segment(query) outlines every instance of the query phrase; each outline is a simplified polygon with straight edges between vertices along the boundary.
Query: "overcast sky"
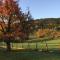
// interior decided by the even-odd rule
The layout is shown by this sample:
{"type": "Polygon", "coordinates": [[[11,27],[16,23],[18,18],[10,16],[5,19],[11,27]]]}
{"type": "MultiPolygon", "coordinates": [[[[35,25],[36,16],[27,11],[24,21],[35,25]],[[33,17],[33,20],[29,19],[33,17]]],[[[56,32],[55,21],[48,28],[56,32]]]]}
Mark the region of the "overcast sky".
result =
{"type": "Polygon", "coordinates": [[[33,17],[34,18],[36,19],[41,18],[56,18],[60,17],[60,0],[20,0],[20,2],[19,3],[23,11],[26,11],[27,9],[27,7],[29,7],[31,14],[33,17]]]}

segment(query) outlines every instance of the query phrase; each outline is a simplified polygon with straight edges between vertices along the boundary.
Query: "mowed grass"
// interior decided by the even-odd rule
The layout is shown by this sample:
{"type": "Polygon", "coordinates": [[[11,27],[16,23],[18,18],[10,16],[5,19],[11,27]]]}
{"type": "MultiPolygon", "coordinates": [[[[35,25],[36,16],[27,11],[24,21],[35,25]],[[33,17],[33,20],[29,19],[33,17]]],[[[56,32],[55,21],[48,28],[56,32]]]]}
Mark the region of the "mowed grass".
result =
{"type": "MultiPolygon", "coordinates": [[[[52,50],[56,49],[60,49],[60,39],[56,39],[58,40],[54,40],[44,41],[34,42],[30,42],[18,43],[11,43],[12,50],[13,49],[23,49],[21,48],[26,49],[39,49],[40,50],[48,48],[49,50],[53,49],[52,50]],[[46,45],[47,45],[47,46],[46,47],[46,45]]],[[[3,42],[1,42],[0,45],[2,47],[6,47],[6,44],[3,42]]]]}
{"type": "Polygon", "coordinates": [[[55,40],[46,41],[38,42],[32,42],[26,43],[28,42],[24,43],[14,43],[10,44],[12,45],[12,48],[16,48],[16,49],[20,48],[31,49],[39,49],[40,50],[48,48],[49,50],[52,49],[52,50],[56,49],[60,49],[60,39],[55,40]],[[46,47],[46,45],[47,45],[47,46],[46,47]]]}
{"type": "Polygon", "coordinates": [[[32,43],[34,42],[30,43],[25,42],[27,43],[14,43],[10,45],[12,45],[12,49],[16,49],[11,51],[12,52],[7,52],[4,47],[4,45],[6,45],[5,43],[0,43],[0,47],[1,45],[2,47],[3,44],[3,48],[1,47],[0,49],[0,60],[60,60],[60,40],[59,39],[57,40],[52,40],[48,41],[44,42],[46,41],[40,42],[35,43],[37,42],[32,43]],[[49,50],[51,49],[51,51],[47,52],[40,51],[40,50],[45,49],[46,49],[46,42],[49,50]],[[25,50],[26,51],[22,50],[24,49],[20,50],[21,49],[17,50],[18,48],[30,49],[34,49],[30,51],[29,49],[29,51],[25,50]],[[36,50],[33,50],[37,48],[38,50],[39,51],[34,51],[36,50]],[[36,46],[37,44],[37,47],[36,46]],[[55,50],[56,49],[58,50],[55,50]]]}

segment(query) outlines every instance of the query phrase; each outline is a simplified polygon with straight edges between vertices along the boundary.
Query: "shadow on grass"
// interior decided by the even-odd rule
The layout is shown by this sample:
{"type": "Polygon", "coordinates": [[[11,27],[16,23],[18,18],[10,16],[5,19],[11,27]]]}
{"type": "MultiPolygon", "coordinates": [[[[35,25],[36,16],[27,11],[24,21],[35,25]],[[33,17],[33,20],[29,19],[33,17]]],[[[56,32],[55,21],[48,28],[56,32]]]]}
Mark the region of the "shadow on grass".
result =
{"type": "Polygon", "coordinates": [[[9,51],[11,52],[6,51],[6,49],[1,47],[0,50],[0,60],[60,60],[60,50],[56,50],[52,51],[51,50],[47,52],[43,51],[35,50],[29,49],[25,49],[13,50],[9,51]]]}

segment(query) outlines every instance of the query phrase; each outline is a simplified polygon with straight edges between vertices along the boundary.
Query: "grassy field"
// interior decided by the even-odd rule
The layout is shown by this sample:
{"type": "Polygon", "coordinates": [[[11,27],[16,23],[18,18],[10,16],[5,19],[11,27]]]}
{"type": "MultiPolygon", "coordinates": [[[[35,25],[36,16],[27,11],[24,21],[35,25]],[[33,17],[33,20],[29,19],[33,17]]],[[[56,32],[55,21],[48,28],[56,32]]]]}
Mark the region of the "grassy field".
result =
{"type": "Polygon", "coordinates": [[[46,41],[38,42],[34,42],[26,43],[28,42],[24,43],[13,43],[12,46],[14,48],[19,48],[32,49],[40,49],[38,50],[46,49],[48,47],[49,51],[51,48],[52,50],[55,49],[60,49],[60,39],[55,40],[46,41]],[[47,47],[46,46],[47,44],[47,47]]]}
{"type": "MultiPolygon", "coordinates": [[[[19,43],[11,43],[11,45],[12,49],[22,49],[20,48],[27,49],[39,49],[40,50],[48,48],[49,50],[60,49],[60,39],[56,39],[58,40],[52,40],[39,42],[31,42],[27,43],[29,42],[19,43]],[[47,46],[46,47],[46,45],[47,45],[47,46]]],[[[5,47],[6,47],[6,45],[3,41],[2,43],[1,41],[0,46],[5,47]]]]}
{"type": "Polygon", "coordinates": [[[21,49],[17,50],[17,48],[22,48],[27,49],[27,48],[31,49],[35,49],[36,47],[36,43],[35,42],[33,43],[34,42],[30,43],[26,43],[28,42],[21,44],[23,43],[13,43],[12,46],[13,50],[15,47],[15,50],[10,51],[12,52],[7,52],[4,47],[6,46],[3,45],[6,45],[6,44],[2,42],[1,44],[0,42],[0,46],[2,46],[2,45],[4,46],[0,48],[0,60],[60,60],[60,40],[58,39],[56,40],[52,40],[48,41],[44,42],[46,41],[41,42],[37,42],[37,49],[40,49],[38,50],[40,51],[31,50],[27,51],[29,50],[22,50],[24,49],[20,50],[21,49]],[[46,49],[46,42],[48,46],[49,51],[51,48],[51,51],[47,52],[42,51],[39,50],[45,49],[46,49]]]}

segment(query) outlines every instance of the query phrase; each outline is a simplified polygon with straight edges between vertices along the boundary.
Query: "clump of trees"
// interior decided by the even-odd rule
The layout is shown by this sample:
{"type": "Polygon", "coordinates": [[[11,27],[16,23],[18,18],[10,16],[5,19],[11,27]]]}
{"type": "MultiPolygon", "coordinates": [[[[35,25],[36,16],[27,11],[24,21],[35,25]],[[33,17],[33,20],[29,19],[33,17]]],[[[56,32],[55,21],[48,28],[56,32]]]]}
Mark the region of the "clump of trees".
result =
{"type": "Polygon", "coordinates": [[[45,38],[46,36],[49,40],[51,38],[52,39],[59,38],[60,36],[60,18],[47,18],[43,19],[37,19],[33,21],[32,20],[33,24],[31,22],[32,27],[31,25],[32,29],[33,33],[34,32],[33,34],[37,36],[35,37],[41,38],[45,38]]]}

